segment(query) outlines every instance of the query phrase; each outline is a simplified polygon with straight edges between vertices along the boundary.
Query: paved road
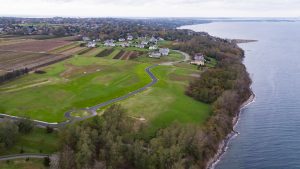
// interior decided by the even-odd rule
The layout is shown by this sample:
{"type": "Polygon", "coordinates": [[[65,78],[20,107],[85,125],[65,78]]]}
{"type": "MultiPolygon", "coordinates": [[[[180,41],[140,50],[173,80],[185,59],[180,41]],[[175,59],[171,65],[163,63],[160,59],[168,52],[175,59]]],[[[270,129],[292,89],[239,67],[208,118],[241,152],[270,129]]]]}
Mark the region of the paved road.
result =
{"type": "MultiPolygon", "coordinates": [[[[80,121],[93,117],[97,115],[97,112],[96,112],[98,109],[113,103],[115,103],[128,98],[136,94],[146,90],[148,88],[154,85],[158,80],[155,76],[150,70],[158,65],[153,65],[148,67],[145,70],[147,74],[148,74],[152,81],[150,83],[143,87],[129,93],[125,95],[99,104],[92,107],[85,109],[81,109],[88,111],[90,115],[83,117],[74,117],[71,115],[72,111],[67,112],[66,111],[65,116],[68,120],[64,122],[58,123],[50,123],[34,120],[33,121],[35,124],[36,125],[40,127],[47,127],[47,126],[55,128],[63,127],[68,124],[75,122],[80,121]]],[[[0,114],[0,118],[8,118],[13,120],[17,120],[21,118],[20,117],[7,115],[5,114],[0,114]]]]}
{"type": "Polygon", "coordinates": [[[12,160],[19,159],[34,158],[42,159],[46,157],[47,157],[51,156],[47,154],[16,154],[12,155],[0,156],[0,161],[12,160]]]}
{"type": "Polygon", "coordinates": [[[168,62],[162,63],[159,65],[169,66],[173,65],[177,63],[185,62],[189,61],[191,57],[190,56],[190,55],[184,52],[177,50],[173,50],[183,55],[184,57],[184,59],[179,61],[172,62],[168,62]]]}

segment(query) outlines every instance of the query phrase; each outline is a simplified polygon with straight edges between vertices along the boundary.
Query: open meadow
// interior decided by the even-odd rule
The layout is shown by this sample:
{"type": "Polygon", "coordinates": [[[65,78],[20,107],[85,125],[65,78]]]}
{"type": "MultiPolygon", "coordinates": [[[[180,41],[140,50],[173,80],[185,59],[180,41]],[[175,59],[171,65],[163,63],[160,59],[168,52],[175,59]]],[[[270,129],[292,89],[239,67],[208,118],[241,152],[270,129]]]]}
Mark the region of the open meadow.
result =
{"type": "MultiPolygon", "coordinates": [[[[148,84],[151,80],[145,70],[149,65],[182,60],[183,56],[175,51],[171,51],[170,55],[157,59],[147,57],[143,51],[131,49],[124,50],[120,48],[102,48],[88,49],[69,59],[40,69],[46,73],[42,74],[32,73],[0,86],[0,102],[5,104],[0,104],[0,109],[1,113],[18,116],[25,116],[33,119],[50,122],[61,122],[66,120],[64,113],[73,109],[73,116],[83,116],[85,113],[78,112],[79,109],[89,107],[124,95],[140,88],[148,84]],[[130,57],[133,55],[142,54],[132,58],[130,57]]],[[[158,83],[141,93],[135,95],[126,100],[120,102],[128,111],[128,115],[148,125],[150,133],[162,127],[165,127],[174,122],[202,124],[209,116],[211,112],[210,105],[198,102],[184,94],[185,88],[190,80],[200,75],[197,67],[184,62],[173,65],[165,66],[159,66],[151,70],[159,80],[158,83]]],[[[73,43],[55,50],[61,52],[65,50],[75,48],[73,43]]],[[[103,109],[98,111],[101,113],[103,109]]]]}
{"type": "Polygon", "coordinates": [[[81,56],[77,55],[72,58],[62,62],[51,65],[43,69],[46,73],[42,74],[33,73],[19,78],[13,81],[4,84],[0,86],[0,102],[6,104],[1,104],[0,112],[18,116],[27,116],[39,120],[50,122],[60,122],[66,120],[64,117],[64,113],[69,110],[88,107],[126,94],[143,86],[151,81],[151,80],[144,70],[149,64],[144,63],[138,64],[131,62],[106,58],[102,58],[89,56],[81,56]]]}

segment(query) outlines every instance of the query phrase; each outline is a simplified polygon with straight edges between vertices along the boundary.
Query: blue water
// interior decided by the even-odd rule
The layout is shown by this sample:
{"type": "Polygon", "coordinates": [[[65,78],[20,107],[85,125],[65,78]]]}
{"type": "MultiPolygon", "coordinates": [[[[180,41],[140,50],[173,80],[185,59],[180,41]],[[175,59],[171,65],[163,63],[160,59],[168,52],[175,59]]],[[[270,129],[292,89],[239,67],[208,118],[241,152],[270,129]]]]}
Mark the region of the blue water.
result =
{"type": "Polygon", "coordinates": [[[240,134],[230,142],[228,149],[215,168],[220,169],[300,169],[300,22],[232,22],[230,23],[220,22],[201,25],[186,26],[184,27],[198,31],[204,31],[208,32],[212,35],[227,38],[234,38],[255,39],[259,42],[243,44],[239,45],[245,50],[246,56],[244,63],[253,81],[252,88],[256,96],[255,102],[242,111],[240,120],[236,128],[240,134]]]}

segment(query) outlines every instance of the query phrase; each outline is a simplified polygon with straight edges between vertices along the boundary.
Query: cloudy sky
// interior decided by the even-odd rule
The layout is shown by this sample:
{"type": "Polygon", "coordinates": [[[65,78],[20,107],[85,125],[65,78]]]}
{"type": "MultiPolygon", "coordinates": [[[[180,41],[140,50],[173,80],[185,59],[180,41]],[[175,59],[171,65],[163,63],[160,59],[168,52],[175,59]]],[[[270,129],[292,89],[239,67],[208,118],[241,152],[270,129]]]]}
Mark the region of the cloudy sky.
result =
{"type": "Polygon", "coordinates": [[[35,16],[39,17],[60,16],[85,17],[300,17],[300,0],[0,0],[0,16],[35,16]]]}

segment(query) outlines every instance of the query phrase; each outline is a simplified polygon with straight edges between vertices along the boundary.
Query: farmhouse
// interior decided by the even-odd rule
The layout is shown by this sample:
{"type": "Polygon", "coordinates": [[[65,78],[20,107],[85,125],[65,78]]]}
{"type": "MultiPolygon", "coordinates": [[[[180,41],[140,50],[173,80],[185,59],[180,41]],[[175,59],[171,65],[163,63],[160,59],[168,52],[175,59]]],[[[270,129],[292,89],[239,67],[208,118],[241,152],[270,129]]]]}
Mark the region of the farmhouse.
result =
{"type": "Polygon", "coordinates": [[[170,51],[168,48],[160,48],[159,51],[160,52],[162,56],[168,56],[170,51]]]}
{"type": "Polygon", "coordinates": [[[96,47],[96,43],[94,39],[93,41],[88,42],[87,47],[92,48],[96,47]]]}
{"type": "Polygon", "coordinates": [[[160,58],[161,57],[161,53],[156,51],[157,52],[151,52],[149,55],[149,57],[154,58],[160,58]]]}
{"type": "Polygon", "coordinates": [[[191,64],[198,65],[204,65],[205,63],[205,59],[203,54],[201,53],[197,53],[196,55],[195,53],[194,60],[191,61],[191,64]]]}

